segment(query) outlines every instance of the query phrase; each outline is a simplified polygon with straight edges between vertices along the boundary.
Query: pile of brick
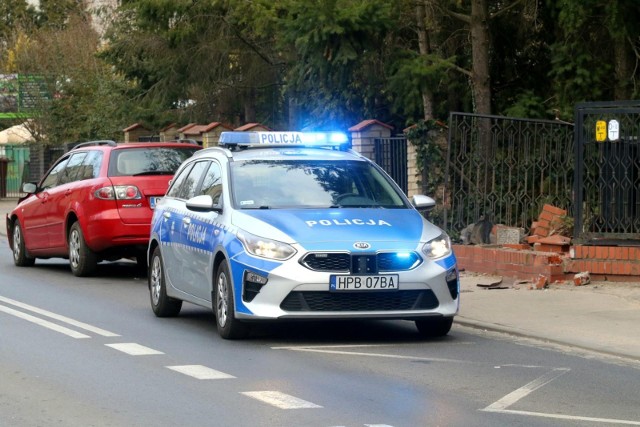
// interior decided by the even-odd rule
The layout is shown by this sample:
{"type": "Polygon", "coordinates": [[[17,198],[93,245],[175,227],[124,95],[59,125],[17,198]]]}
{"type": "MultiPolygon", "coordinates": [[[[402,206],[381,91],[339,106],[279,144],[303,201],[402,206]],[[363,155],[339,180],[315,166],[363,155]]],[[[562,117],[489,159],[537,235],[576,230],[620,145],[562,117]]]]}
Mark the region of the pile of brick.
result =
{"type": "Polygon", "coordinates": [[[549,204],[545,204],[537,220],[532,223],[530,235],[526,237],[526,241],[533,246],[534,251],[562,253],[568,253],[570,249],[571,238],[562,235],[563,230],[563,217],[567,216],[567,211],[549,204]]]}

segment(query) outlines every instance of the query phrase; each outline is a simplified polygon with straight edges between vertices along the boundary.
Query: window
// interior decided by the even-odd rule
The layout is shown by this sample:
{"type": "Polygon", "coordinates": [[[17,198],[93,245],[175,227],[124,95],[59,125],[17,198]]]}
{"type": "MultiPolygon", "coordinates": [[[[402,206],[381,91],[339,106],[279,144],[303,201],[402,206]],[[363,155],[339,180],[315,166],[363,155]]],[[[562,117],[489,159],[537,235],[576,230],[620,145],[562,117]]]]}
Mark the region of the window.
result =
{"type": "Polygon", "coordinates": [[[214,204],[219,204],[222,193],[222,188],[221,169],[219,165],[215,162],[211,162],[210,166],[203,180],[202,187],[200,191],[200,195],[208,195],[212,197],[214,204]]]}
{"type": "Polygon", "coordinates": [[[66,165],[69,160],[69,157],[66,157],[60,161],[52,168],[48,174],[42,181],[40,186],[42,190],[46,190],[51,188],[57,185],[59,179],[62,172],[63,172],[66,165]]]}
{"type": "Polygon", "coordinates": [[[101,151],[93,150],[95,151],[90,151],[83,161],[83,165],[82,170],[77,179],[79,180],[90,179],[98,177],[100,172],[100,168],[102,163],[103,154],[101,151]]]}
{"type": "Polygon", "coordinates": [[[201,180],[210,163],[206,161],[202,161],[195,163],[188,175],[180,187],[176,196],[176,197],[187,200],[195,196],[197,187],[201,180]]]}
{"type": "Polygon", "coordinates": [[[182,187],[194,164],[190,164],[181,171],[174,179],[171,184],[171,185],[166,194],[169,197],[173,197],[178,198],[182,187]]]}
{"type": "Polygon", "coordinates": [[[82,164],[84,160],[87,155],[87,152],[80,152],[72,155],[67,163],[65,168],[60,175],[59,185],[61,185],[75,181],[79,179],[79,173],[83,167],[82,164]]]}
{"type": "Polygon", "coordinates": [[[109,167],[109,176],[129,176],[152,175],[173,175],[180,165],[196,151],[198,147],[188,146],[184,148],[164,147],[136,148],[118,149],[112,151],[109,167]]]}

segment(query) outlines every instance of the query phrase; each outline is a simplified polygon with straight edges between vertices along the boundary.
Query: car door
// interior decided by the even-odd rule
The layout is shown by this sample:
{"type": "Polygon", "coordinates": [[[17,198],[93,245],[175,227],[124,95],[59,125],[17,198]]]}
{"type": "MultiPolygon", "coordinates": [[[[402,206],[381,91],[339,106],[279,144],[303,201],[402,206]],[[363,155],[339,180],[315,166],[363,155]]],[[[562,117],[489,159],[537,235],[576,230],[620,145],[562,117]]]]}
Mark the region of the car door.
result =
{"type": "MultiPolygon", "coordinates": [[[[189,271],[184,271],[183,275],[190,278],[191,293],[200,299],[210,300],[211,294],[209,284],[213,277],[212,264],[212,258],[214,250],[218,245],[218,238],[220,231],[217,221],[219,213],[214,211],[189,211],[190,222],[187,228],[182,230],[187,232],[184,238],[191,250],[189,271]]],[[[215,161],[210,162],[195,196],[202,195],[208,195],[212,197],[215,206],[222,201],[222,177],[221,166],[215,161]]]]}
{"type": "Polygon", "coordinates": [[[184,285],[180,274],[183,252],[180,247],[182,242],[180,240],[181,236],[182,220],[186,209],[186,200],[181,196],[185,192],[184,188],[188,186],[187,181],[194,163],[190,163],[181,170],[178,171],[161,203],[157,207],[157,214],[162,216],[159,232],[163,261],[167,278],[173,288],[183,291],[184,285]]]}
{"type": "Polygon", "coordinates": [[[197,260],[199,256],[206,238],[207,225],[203,223],[198,212],[190,210],[186,207],[186,202],[197,194],[197,190],[209,167],[210,161],[196,161],[182,186],[179,196],[184,204],[184,210],[180,213],[179,224],[179,243],[174,250],[174,254],[177,260],[179,278],[181,290],[193,296],[198,296],[196,291],[197,286],[194,282],[198,276],[197,270],[198,266],[197,260]]]}
{"type": "Polygon", "coordinates": [[[71,204],[74,199],[79,197],[78,181],[82,175],[83,162],[87,155],[86,151],[72,154],[61,173],[58,184],[49,190],[49,200],[47,210],[47,220],[49,232],[49,247],[53,249],[58,249],[65,251],[67,239],[65,224],[67,214],[71,204]]]}
{"type": "Polygon", "coordinates": [[[50,246],[50,233],[49,212],[51,204],[50,195],[51,190],[57,186],[62,173],[70,157],[69,155],[61,158],[49,171],[41,181],[35,194],[31,201],[24,206],[22,213],[25,242],[30,250],[48,249],[50,246]]]}

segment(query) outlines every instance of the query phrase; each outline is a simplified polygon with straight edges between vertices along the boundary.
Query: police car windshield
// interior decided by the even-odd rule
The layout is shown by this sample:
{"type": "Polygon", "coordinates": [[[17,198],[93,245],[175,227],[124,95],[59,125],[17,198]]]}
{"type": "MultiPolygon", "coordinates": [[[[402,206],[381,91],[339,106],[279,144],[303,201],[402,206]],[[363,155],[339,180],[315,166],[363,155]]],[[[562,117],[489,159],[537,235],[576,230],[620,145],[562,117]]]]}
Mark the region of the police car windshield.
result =
{"type": "Polygon", "coordinates": [[[238,209],[314,208],[408,208],[404,200],[387,177],[369,163],[361,161],[291,160],[250,160],[231,162],[231,174],[234,202],[238,209]]]}

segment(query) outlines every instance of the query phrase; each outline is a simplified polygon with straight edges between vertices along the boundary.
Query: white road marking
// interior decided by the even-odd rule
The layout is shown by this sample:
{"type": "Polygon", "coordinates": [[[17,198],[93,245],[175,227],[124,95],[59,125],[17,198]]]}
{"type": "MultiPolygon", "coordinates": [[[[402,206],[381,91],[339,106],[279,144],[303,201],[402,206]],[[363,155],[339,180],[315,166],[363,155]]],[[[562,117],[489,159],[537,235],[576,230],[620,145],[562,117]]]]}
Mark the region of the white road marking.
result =
{"type": "Polygon", "coordinates": [[[504,410],[526,396],[560,376],[570,371],[566,368],[556,368],[522,387],[512,392],[485,408],[484,411],[504,410]]]}
{"type": "Polygon", "coordinates": [[[462,364],[474,364],[474,362],[454,359],[432,358],[398,355],[379,353],[372,353],[349,351],[344,351],[332,350],[332,348],[347,347],[370,347],[368,346],[310,346],[306,347],[272,347],[272,349],[277,349],[295,351],[312,352],[333,354],[342,355],[365,356],[369,357],[390,358],[395,359],[414,360],[436,362],[461,363],[462,364]]]}
{"type": "Polygon", "coordinates": [[[513,410],[495,410],[485,409],[482,411],[489,412],[509,414],[531,416],[547,418],[568,420],[577,421],[599,422],[600,423],[624,425],[633,425],[640,426],[640,421],[613,419],[600,418],[555,414],[513,410]]]}
{"type": "Polygon", "coordinates": [[[16,306],[53,319],[58,320],[81,329],[106,337],[116,337],[120,335],[111,332],[76,320],[42,309],[8,298],[0,296],[0,301],[16,306]]]}
{"type": "Polygon", "coordinates": [[[255,391],[253,392],[240,392],[242,394],[279,408],[282,409],[293,409],[316,408],[321,408],[323,407],[307,401],[276,391],[255,391]]]}
{"type": "Polygon", "coordinates": [[[165,353],[134,343],[116,343],[114,344],[104,344],[107,346],[130,355],[136,356],[145,355],[159,355],[165,353]]]}
{"type": "Polygon", "coordinates": [[[193,377],[197,379],[205,380],[214,379],[228,379],[235,378],[234,376],[200,365],[183,365],[179,366],[166,366],[167,368],[186,375],[193,377]]]}
{"type": "Polygon", "coordinates": [[[81,333],[34,316],[0,305],[0,311],[20,318],[49,329],[77,339],[90,338],[90,336],[81,333]]]}

